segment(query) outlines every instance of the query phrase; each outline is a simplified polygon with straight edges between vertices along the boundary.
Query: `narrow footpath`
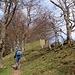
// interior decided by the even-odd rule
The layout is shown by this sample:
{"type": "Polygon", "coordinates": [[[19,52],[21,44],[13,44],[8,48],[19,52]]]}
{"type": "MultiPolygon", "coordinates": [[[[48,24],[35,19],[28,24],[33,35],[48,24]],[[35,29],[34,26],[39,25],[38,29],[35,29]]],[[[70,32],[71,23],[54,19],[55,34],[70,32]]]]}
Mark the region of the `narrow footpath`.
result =
{"type": "Polygon", "coordinates": [[[13,70],[13,71],[12,75],[21,75],[21,73],[20,69],[18,70],[13,70]]]}

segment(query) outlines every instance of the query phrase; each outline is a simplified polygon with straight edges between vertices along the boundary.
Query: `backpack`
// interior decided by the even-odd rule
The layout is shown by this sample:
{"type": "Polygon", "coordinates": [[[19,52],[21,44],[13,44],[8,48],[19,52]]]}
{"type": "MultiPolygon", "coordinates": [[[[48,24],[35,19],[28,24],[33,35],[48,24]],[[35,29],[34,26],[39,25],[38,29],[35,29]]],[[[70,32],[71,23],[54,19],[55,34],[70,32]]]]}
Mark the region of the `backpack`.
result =
{"type": "Polygon", "coordinates": [[[22,55],[22,51],[20,50],[18,50],[16,54],[17,55],[22,55]]]}

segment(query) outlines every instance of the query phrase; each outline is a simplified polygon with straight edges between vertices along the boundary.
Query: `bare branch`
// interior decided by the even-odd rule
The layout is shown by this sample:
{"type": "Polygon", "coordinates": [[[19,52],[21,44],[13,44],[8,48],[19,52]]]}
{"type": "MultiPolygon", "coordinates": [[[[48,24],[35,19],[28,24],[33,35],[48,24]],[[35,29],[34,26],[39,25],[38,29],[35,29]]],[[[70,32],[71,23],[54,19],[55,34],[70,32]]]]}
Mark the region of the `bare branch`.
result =
{"type": "Polygon", "coordinates": [[[52,3],[58,7],[63,11],[65,11],[64,7],[61,6],[55,3],[54,1],[50,0],[52,3]]]}
{"type": "Polygon", "coordinates": [[[14,8],[12,12],[12,14],[10,18],[10,19],[6,25],[6,30],[9,25],[15,13],[15,11],[17,7],[17,4],[19,3],[16,3],[14,8]]]}

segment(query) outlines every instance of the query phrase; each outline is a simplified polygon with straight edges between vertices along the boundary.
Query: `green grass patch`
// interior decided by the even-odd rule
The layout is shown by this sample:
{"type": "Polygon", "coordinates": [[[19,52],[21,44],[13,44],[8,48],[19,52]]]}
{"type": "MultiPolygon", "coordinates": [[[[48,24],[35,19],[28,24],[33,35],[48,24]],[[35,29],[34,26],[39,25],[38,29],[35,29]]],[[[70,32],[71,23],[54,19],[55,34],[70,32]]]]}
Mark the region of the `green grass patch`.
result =
{"type": "Polygon", "coordinates": [[[13,70],[12,67],[12,63],[13,65],[15,61],[13,55],[14,57],[14,52],[10,54],[4,57],[3,57],[2,61],[3,59],[3,69],[0,70],[0,75],[11,75],[13,70]]]}
{"type": "MultiPolygon", "coordinates": [[[[30,48],[28,47],[28,50],[27,52],[31,51],[30,52],[29,54],[25,56],[27,60],[26,62],[22,63],[21,67],[22,73],[22,75],[25,75],[23,74],[28,75],[74,75],[74,72],[69,70],[71,69],[75,69],[74,66],[75,63],[74,60],[75,62],[74,57],[75,53],[74,50],[75,49],[70,48],[68,44],[64,46],[66,47],[62,48],[64,47],[59,47],[50,51],[48,48],[45,48],[41,49],[39,45],[36,45],[38,44],[40,43],[38,43],[36,44],[35,43],[33,47],[32,45],[34,44],[30,44],[27,46],[31,45],[30,46],[32,47],[30,48]]],[[[75,47],[73,44],[73,48],[75,47]]],[[[34,43],[33,41],[32,43],[34,43]]]]}
{"type": "MultiPolygon", "coordinates": [[[[56,49],[52,48],[52,50],[48,50],[50,49],[48,48],[47,47],[42,49],[40,45],[40,42],[38,41],[33,41],[33,42],[26,44],[26,51],[24,52],[24,56],[26,59],[26,61],[21,63],[21,69],[20,67],[22,74],[23,75],[75,75],[75,44],[72,44],[72,48],[67,44],[62,47],[62,46],[57,47],[56,49]]],[[[3,58],[3,67],[5,67],[1,70],[0,71],[0,75],[11,75],[13,68],[12,70],[12,65],[15,61],[13,57],[14,56],[14,52],[10,54],[3,58]]]]}

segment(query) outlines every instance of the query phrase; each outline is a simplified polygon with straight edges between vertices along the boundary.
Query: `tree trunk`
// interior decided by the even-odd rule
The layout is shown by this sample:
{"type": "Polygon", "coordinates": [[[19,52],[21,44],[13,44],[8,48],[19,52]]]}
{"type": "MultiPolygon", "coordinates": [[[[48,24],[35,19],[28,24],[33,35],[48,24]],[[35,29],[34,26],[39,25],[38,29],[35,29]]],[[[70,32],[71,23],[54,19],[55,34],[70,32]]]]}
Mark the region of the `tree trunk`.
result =
{"type": "Polygon", "coordinates": [[[51,43],[49,43],[49,48],[51,51],[51,43]]]}
{"type": "Polygon", "coordinates": [[[16,41],[14,40],[13,50],[15,51],[16,49],[16,41]]]}
{"type": "Polygon", "coordinates": [[[2,69],[2,61],[1,52],[0,55],[0,69],[2,69]]]}
{"type": "Polygon", "coordinates": [[[2,67],[2,45],[0,45],[0,70],[2,67]]]}
{"type": "Polygon", "coordinates": [[[5,31],[6,31],[5,27],[2,27],[0,39],[0,68],[2,68],[2,58],[5,48],[4,42],[5,36],[5,31]]]}
{"type": "Polygon", "coordinates": [[[72,42],[71,30],[68,26],[67,28],[67,42],[70,43],[72,42]]]}
{"type": "Polygon", "coordinates": [[[25,49],[25,44],[23,39],[22,41],[22,50],[24,53],[25,49]]]}
{"type": "Polygon", "coordinates": [[[56,3],[52,0],[50,0],[51,2],[62,10],[64,14],[64,18],[66,23],[67,35],[67,43],[71,43],[72,39],[71,32],[72,28],[71,28],[69,20],[71,19],[69,19],[70,15],[70,11],[69,8],[71,8],[67,5],[67,1],[66,0],[64,1],[62,0],[63,2],[62,3],[60,2],[62,1],[60,0],[59,0],[59,4],[56,3]],[[62,4],[64,2],[65,7],[64,9],[64,5],[63,7],[62,4]]]}
{"type": "Polygon", "coordinates": [[[55,31],[55,45],[58,46],[59,44],[58,35],[57,31],[55,31]]]}
{"type": "Polygon", "coordinates": [[[10,52],[12,53],[13,52],[13,48],[11,46],[10,52]]]}
{"type": "Polygon", "coordinates": [[[2,60],[3,54],[5,50],[5,46],[1,44],[0,45],[0,70],[2,67],[2,60]]]}
{"type": "Polygon", "coordinates": [[[71,32],[72,29],[71,29],[69,21],[69,9],[70,8],[66,7],[67,11],[68,12],[64,11],[64,16],[66,24],[67,32],[67,42],[70,43],[71,43],[72,39],[71,32]]]}

